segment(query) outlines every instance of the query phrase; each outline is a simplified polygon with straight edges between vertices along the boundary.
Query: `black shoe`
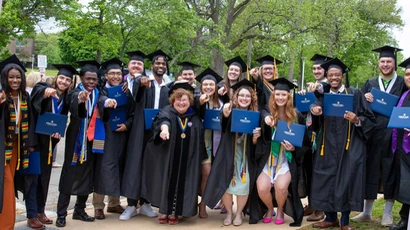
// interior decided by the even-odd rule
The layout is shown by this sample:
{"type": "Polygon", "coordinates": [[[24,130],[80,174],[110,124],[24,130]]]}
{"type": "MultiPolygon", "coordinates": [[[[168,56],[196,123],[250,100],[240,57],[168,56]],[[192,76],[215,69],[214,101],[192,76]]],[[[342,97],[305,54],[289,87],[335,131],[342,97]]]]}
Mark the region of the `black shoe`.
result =
{"type": "Polygon", "coordinates": [[[59,216],[56,221],[56,226],[59,227],[65,227],[66,225],[66,217],[62,216],[59,216]]]}
{"type": "Polygon", "coordinates": [[[85,211],[83,212],[78,212],[74,211],[72,218],[72,219],[77,220],[79,220],[87,222],[91,222],[95,220],[95,218],[88,215],[85,211]]]}
{"type": "Polygon", "coordinates": [[[390,227],[389,230],[407,230],[407,226],[408,222],[407,220],[402,219],[397,223],[399,224],[390,227]]]}

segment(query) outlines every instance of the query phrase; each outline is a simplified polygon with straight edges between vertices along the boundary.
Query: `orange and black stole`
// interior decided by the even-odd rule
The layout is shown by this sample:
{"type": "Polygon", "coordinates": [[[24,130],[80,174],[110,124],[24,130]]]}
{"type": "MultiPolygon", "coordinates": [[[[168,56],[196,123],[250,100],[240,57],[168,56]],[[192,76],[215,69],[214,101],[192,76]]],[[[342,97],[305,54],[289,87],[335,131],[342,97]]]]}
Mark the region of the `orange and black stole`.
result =
{"type": "Polygon", "coordinates": [[[22,97],[21,92],[19,96],[20,102],[20,108],[15,108],[14,102],[11,95],[7,98],[8,104],[8,111],[10,115],[10,121],[7,128],[6,138],[5,159],[6,159],[5,164],[9,163],[12,157],[12,153],[14,141],[14,137],[15,133],[18,137],[18,153],[17,157],[18,157],[17,169],[18,171],[21,165],[24,169],[28,167],[29,161],[29,155],[28,120],[29,120],[28,115],[28,105],[26,99],[22,97]],[[16,110],[19,111],[19,119],[18,124],[16,124],[16,110]],[[20,132],[16,133],[16,128],[20,132]]]}

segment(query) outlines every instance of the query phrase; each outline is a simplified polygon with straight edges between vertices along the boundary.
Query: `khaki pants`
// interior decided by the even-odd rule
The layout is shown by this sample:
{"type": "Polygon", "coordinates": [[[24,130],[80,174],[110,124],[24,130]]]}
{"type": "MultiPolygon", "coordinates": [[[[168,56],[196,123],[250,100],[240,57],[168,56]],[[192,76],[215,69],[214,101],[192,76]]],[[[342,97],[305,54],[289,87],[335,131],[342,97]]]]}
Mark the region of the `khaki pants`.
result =
{"type": "MultiPolygon", "coordinates": [[[[105,195],[97,194],[98,193],[93,193],[93,199],[92,204],[93,202],[94,209],[103,209],[105,208],[105,204],[104,201],[105,195]]],[[[116,207],[114,206],[120,205],[120,197],[118,196],[108,196],[108,207],[116,207]]]]}

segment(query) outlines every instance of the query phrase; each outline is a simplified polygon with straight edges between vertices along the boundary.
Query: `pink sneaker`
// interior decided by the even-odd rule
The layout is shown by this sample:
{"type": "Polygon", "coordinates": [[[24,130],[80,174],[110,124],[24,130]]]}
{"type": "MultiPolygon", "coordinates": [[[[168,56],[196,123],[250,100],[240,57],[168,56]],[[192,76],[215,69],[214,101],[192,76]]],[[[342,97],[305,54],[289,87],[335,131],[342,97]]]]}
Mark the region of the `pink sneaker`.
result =
{"type": "Polygon", "coordinates": [[[272,222],[272,217],[266,217],[264,218],[263,219],[263,223],[267,223],[265,224],[270,223],[272,222]]]}
{"type": "Polygon", "coordinates": [[[276,225],[279,225],[284,224],[284,219],[277,219],[274,221],[276,225]]]}

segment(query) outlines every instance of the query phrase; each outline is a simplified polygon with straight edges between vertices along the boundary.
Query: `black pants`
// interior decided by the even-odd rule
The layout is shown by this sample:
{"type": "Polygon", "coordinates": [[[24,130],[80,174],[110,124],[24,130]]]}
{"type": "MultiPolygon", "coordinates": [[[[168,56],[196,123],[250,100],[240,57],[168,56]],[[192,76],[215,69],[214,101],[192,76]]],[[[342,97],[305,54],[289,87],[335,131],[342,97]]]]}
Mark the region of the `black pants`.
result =
{"type": "MultiPolygon", "coordinates": [[[[57,207],[57,214],[59,217],[62,216],[64,217],[67,216],[67,211],[70,201],[70,199],[71,195],[67,194],[60,193],[59,195],[57,207]]],[[[77,212],[85,212],[86,202],[88,198],[88,195],[77,195],[77,200],[75,204],[74,211],[77,212]]]]}
{"type": "MultiPolygon", "coordinates": [[[[136,207],[138,203],[138,201],[134,199],[128,198],[127,199],[127,205],[130,206],[134,206],[136,207]]],[[[140,205],[142,205],[146,203],[149,204],[149,203],[146,199],[141,197],[139,201],[140,203],[140,205]]]]}
{"type": "Polygon", "coordinates": [[[410,205],[408,204],[404,204],[403,202],[402,207],[399,213],[402,220],[407,222],[409,217],[409,211],[410,205]]]}

